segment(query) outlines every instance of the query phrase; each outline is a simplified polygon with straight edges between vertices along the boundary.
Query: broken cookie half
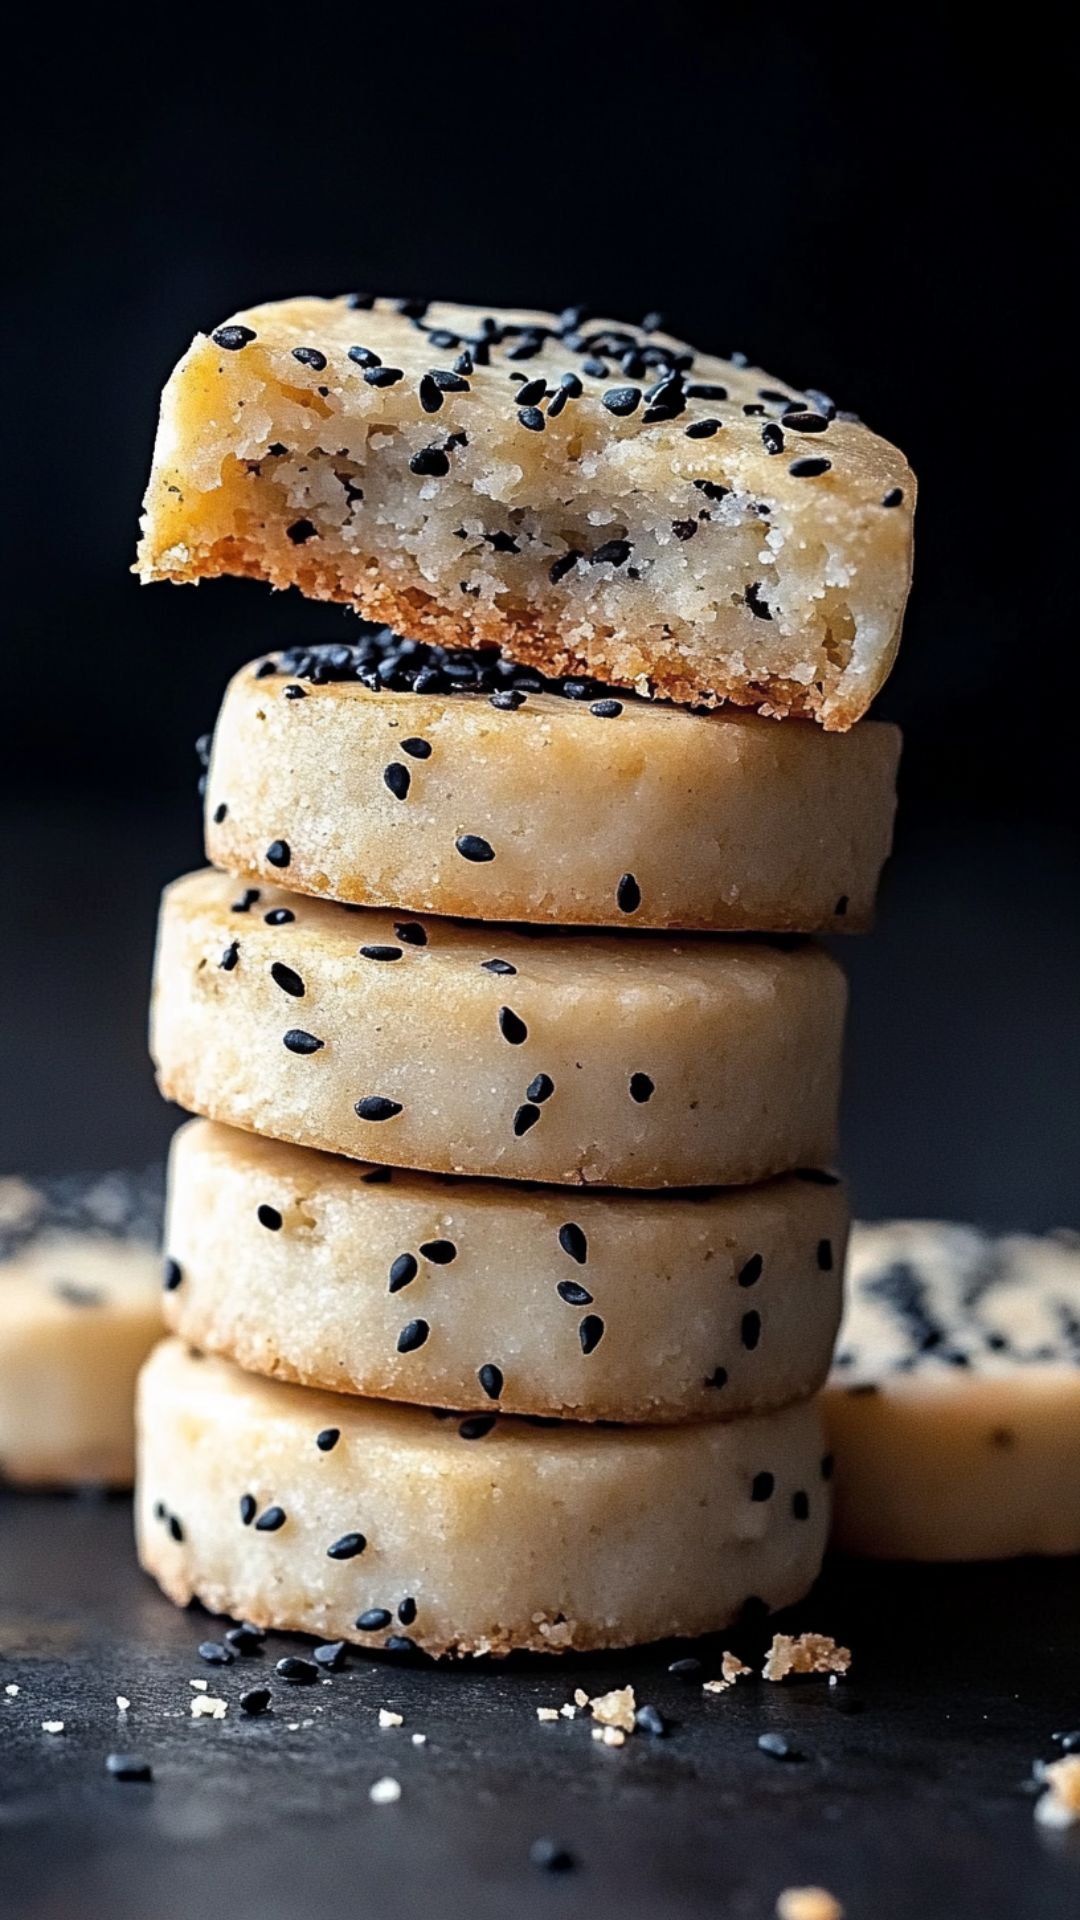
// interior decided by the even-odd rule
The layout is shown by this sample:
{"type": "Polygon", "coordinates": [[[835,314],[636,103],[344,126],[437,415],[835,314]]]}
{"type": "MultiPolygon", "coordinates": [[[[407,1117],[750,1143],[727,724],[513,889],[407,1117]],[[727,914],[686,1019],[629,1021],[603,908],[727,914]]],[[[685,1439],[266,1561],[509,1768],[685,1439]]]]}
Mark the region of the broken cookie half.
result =
{"type": "Polygon", "coordinates": [[[347,604],[407,637],[456,647],[494,645],[549,674],[587,673],[640,692],[707,707],[727,701],[774,715],[809,715],[830,730],[847,730],[866,710],[894,661],[910,579],[915,480],[901,453],[818,391],[796,388],[744,363],[696,353],[658,330],[591,319],[577,308],[558,316],[352,297],[291,299],[254,308],[195,340],[166,385],[138,558],[143,579],[185,581],[237,573],[347,604]]]}

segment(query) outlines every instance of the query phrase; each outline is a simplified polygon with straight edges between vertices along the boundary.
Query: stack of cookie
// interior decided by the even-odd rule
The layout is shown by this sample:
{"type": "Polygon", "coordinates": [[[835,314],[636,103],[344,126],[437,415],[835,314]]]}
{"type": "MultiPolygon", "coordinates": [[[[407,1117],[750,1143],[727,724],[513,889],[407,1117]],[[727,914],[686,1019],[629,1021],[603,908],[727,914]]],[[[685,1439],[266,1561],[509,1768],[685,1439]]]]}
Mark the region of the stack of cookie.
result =
{"type": "Polygon", "coordinates": [[[793,394],[736,362],[701,361],[657,331],[354,300],[261,308],[198,341],[167,387],[142,553],[150,578],[247,572],[394,619],[345,646],[297,650],[253,664],[228,689],[206,787],[209,870],[166,893],[155,983],[153,1046],[163,1091],[200,1116],[174,1144],[167,1237],[167,1342],[143,1375],[139,1523],[142,1558],[176,1599],[361,1644],[460,1652],[615,1645],[724,1627],[746,1607],[787,1605],[814,1579],[828,1526],[827,1468],[815,1402],[835,1340],[847,1215],[843,1187],[832,1173],[845,990],[837,965],[801,935],[866,927],[891,832],[897,735],[859,717],[892,658],[908,578],[911,482],[901,458],[820,395],[793,394]]]}

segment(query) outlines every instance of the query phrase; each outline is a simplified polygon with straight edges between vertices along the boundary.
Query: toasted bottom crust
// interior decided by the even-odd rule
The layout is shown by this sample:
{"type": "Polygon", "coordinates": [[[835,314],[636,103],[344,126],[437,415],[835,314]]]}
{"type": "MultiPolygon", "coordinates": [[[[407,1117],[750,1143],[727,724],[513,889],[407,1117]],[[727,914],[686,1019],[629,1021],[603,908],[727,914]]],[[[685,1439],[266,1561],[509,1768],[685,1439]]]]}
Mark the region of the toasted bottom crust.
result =
{"type": "MultiPolygon", "coordinates": [[[[681,704],[712,709],[728,703],[778,718],[811,718],[830,731],[846,731],[865,714],[873,687],[844,701],[815,682],[805,685],[768,675],[751,682],[741,674],[726,673],[718,660],[696,670],[674,641],[665,649],[654,634],[642,645],[613,634],[595,633],[587,650],[557,638],[532,615],[470,603],[468,614],[454,615],[418,587],[396,586],[372,563],[357,562],[363,571],[346,581],[339,567],[313,560],[265,527],[257,545],[232,535],[201,551],[188,548],[182,565],[171,551],[168,568],[155,568],[143,577],[181,584],[224,575],[248,577],[281,589],[296,586],[306,597],[348,605],[366,619],[389,626],[404,637],[460,649],[496,644],[510,657],[554,677],[579,672],[681,704]]],[[[887,678],[899,644],[899,630],[876,676],[875,685],[887,678]]]]}

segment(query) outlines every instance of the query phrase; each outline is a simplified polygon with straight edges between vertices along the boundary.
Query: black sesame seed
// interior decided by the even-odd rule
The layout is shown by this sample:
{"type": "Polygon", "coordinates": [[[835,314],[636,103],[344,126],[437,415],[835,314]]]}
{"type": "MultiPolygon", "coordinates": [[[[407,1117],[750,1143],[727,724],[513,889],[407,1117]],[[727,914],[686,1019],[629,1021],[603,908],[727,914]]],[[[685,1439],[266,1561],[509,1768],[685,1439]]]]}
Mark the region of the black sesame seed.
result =
{"type": "Polygon", "coordinates": [[[818,1242],[816,1254],[818,1268],[825,1273],[833,1270],[833,1250],[831,1240],[824,1238],[818,1242]]]}
{"type": "Polygon", "coordinates": [[[281,1529],[286,1523],[286,1514],[283,1508],[277,1505],[272,1505],[263,1511],[255,1521],[255,1530],[261,1532],[275,1532],[281,1529]]]}
{"type": "Polygon", "coordinates": [[[759,1254],[753,1254],[745,1263],[740,1270],[738,1276],[738,1285],[744,1289],[754,1285],[760,1279],[763,1268],[763,1257],[759,1254]]]}
{"type": "Polygon", "coordinates": [[[296,1655],[287,1655],[276,1661],[275,1672],[279,1678],[291,1684],[313,1684],[319,1679],[319,1668],[311,1661],[296,1655]]]}
{"type": "Polygon", "coordinates": [[[178,1261],[171,1257],[167,1257],[164,1262],[163,1271],[163,1286],[165,1291],[170,1292],[175,1290],[181,1285],[183,1277],[183,1271],[178,1261]]]}
{"type": "Polygon", "coordinates": [[[416,1601],[411,1595],[407,1595],[399,1602],[397,1610],[397,1617],[400,1623],[407,1626],[415,1622],[418,1610],[416,1601]]]}
{"type": "Polygon", "coordinates": [[[724,401],[728,400],[728,390],[726,386],[717,383],[699,382],[693,382],[686,385],[685,391],[688,398],[724,401]]]}
{"type": "Polygon", "coordinates": [[[228,812],[228,808],[226,802],[222,802],[214,809],[212,817],[214,824],[221,824],[226,819],[228,812]]]}
{"type": "Polygon", "coordinates": [[[383,1096],[365,1096],[355,1104],[354,1110],[361,1119],[376,1122],[382,1122],[397,1116],[402,1110],[401,1104],[383,1096]]]}
{"type": "Polygon", "coordinates": [[[426,374],[421,378],[418,391],[420,403],[423,410],[430,414],[439,411],[443,404],[443,394],[439,386],[430,374],[426,374]]]}
{"type": "Polygon", "coordinates": [[[353,1531],[344,1534],[334,1541],[327,1549],[327,1557],[340,1561],[355,1558],[365,1551],[367,1543],[366,1538],[362,1533],[353,1531]]]}
{"type": "Polygon", "coordinates": [[[283,1037],[283,1043],[286,1049],[297,1055],[311,1055],[324,1048],[325,1042],[303,1029],[294,1028],[287,1030],[283,1037]]]}
{"type": "MultiPolygon", "coordinates": [[[[121,1783],[150,1783],[154,1779],[150,1763],[139,1754],[129,1752],[108,1754],[105,1761],[105,1770],[112,1778],[121,1783]]],[[[221,329],[220,332],[247,331],[243,329],[221,329]]]]}
{"type": "Polygon", "coordinates": [[[387,1637],[383,1644],[384,1649],[397,1654],[410,1655],[416,1654],[419,1650],[415,1641],[406,1635],[393,1634],[387,1637]]]}
{"type": "Polygon", "coordinates": [[[786,411],[783,418],[784,427],[797,432],[814,434],[826,431],[829,425],[828,419],[815,412],[795,409],[786,411]]]}
{"type": "Polygon", "coordinates": [[[541,1119],[540,1108],[531,1102],[525,1102],[516,1109],[513,1119],[513,1130],[515,1137],[522,1137],[541,1119]]]}
{"type": "Polygon", "coordinates": [[[402,948],[393,945],[372,944],[361,946],[358,950],[360,956],[376,962],[385,963],[393,963],[399,961],[403,956],[402,948]]]}
{"type": "Polygon", "coordinates": [[[761,1318],[760,1314],[752,1310],[743,1315],[741,1325],[741,1338],[743,1346],[748,1350],[754,1350],[759,1342],[761,1331],[761,1318]]]}
{"type": "Polygon", "coordinates": [[[625,386],[610,389],[602,395],[602,404],[609,412],[619,417],[624,417],[633,413],[641,402],[641,389],[636,386],[625,386]]]}
{"type": "Polygon", "coordinates": [[[283,992],[292,997],[305,997],[305,985],[300,975],[285,963],[274,961],[270,967],[270,974],[275,983],[283,992]]]}
{"type": "Polygon", "coordinates": [[[558,1230],[558,1241],[561,1249],[578,1264],[585,1264],[587,1257],[587,1238],[581,1227],[575,1223],[569,1221],[558,1230]]]}
{"type": "Polygon", "coordinates": [[[306,346],[302,346],[292,349],[292,357],[301,364],[315,371],[324,371],[327,364],[326,356],[318,349],[306,346]]]}
{"type": "Polygon", "coordinates": [[[706,1387],[721,1389],[728,1383],[728,1372],[723,1366],[717,1366],[711,1375],[707,1377],[704,1383],[706,1387]]]}
{"type": "Polygon", "coordinates": [[[366,383],[377,388],[384,388],[394,385],[404,377],[402,368],[388,367],[380,364],[366,368],[363,377],[366,383]]]}
{"type": "Polygon", "coordinates": [[[486,1363],[478,1369],[477,1378],[483,1391],[488,1398],[495,1400],[499,1398],[502,1392],[504,1383],[504,1377],[500,1368],[492,1363],[486,1363]]]}
{"type": "Polygon", "coordinates": [[[526,702],[526,694],[516,689],[498,690],[489,696],[489,703],[495,709],[505,711],[516,711],[526,702]]]}
{"type": "Polygon", "coordinates": [[[591,1314],[585,1316],[581,1322],[578,1330],[581,1349],[586,1356],[593,1352],[602,1338],[605,1330],[605,1323],[599,1315],[591,1314]]]}
{"type": "Polygon", "coordinates": [[[831,469],[831,461],[822,457],[800,457],[789,464],[788,471],[792,477],[818,477],[831,469]]]}
{"type": "Polygon", "coordinates": [[[535,378],[519,384],[515,397],[520,406],[532,406],[545,397],[547,388],[545,378],[535,378]]]}
{"type": "Polygon", "coordinates": [[[498,1024],[501,1035],[510,1045],[520,1045],[527,1039],[528,1031],[526,1023],[509,1007],[503,1005],[498,1012],[498,1024]]]}
{"type": "Polygon", "coordinates": [[[810,1510],[809,1497],[805,1490],[794,1491],[792,1498],[792,1515],[795,1520],[802,1522],[808,1520],[810,1510]]]}
{"type": "Polygon", "coordinates": [[[566,1304],[576,1307],[592,1304],[594,1297],[585,1287],[576,1281],[568,1280],[558,1282],[556,1290],[558,1295],[566,1304]]]}
{"type": "Polygon", "coordinates": [[[231,1649],[222,1643],[213,1641],[205,1641],[200,1643],[197,1650],[200,1658],[205,1663],[211,1665],[227,1666],[232,1664],[235,1656],[231,1649]]]}
{"type": "Polygon", "coordinates": [[[322,1672],[338,1672],[346,1665],[347,1646],[343,1639],[319,1645],[313,1649],[312,1658],[322,1672]]]}
{"type": "Polygon", "coordinates": [[[421,1244],[419,1249],[422,1256],[434,1265],[449,1265],[457,1258],[457,1249],[456,1244],[447,1239],[435,1239],[421,1244]]]}
{"type": "Polygon", "coordinates": [[[272,926],[279,926],[292,923],[295,919],[295,913],[287,908],[281,907],[269,910],[263,917],[265,924],[272,926]]]}
{"type": "Polygon", "coordinates": [[[709,417],[692,423],[685,428],[685,436],[693,439],[706,439],[714,436],[721,429],[721,422],[714,418],[709,417]]]}
{"type": "Polygon", "coordinates": [[[593,551],[591,558],[593,564],[610,564],[617,568],[621,567],[627,560],[632,550],[632,545],[628,540],[616,538],[606,542],[593,551]]]}
{"type": "Polygon", "coordinates": [[[257,1207],[256,1214],[259,1224],[270,1231],[277,1231],[281,1229],[283,1222],[283,1216],[277,1209],[264,1203],[257,1207]]]}
{"type": "Polygon", "coordinates": [[[315,1443],[318,1450],[325,1453],[333,1450],[341,1438],[340,1429],[333,1427],[328,1427],[319,1431],[316,1436],[315,1443]]]}
{"type": "Polygon", "coordinates": [[[424,739],[416,736],[412,736],[401,741],[401,749],[412,758],[419,760],[427,760],[431,755],[432,749],[430,743],[424,739]]]}
{"type": "Polygon", "coordinates": [[[503,976],[516,976],[517,970],[513,964],[501,959],[494,958],[480,964],[482,969],[496,975],[503,976]]]}
{"type": "MultiPolygon", "coordinates": [[[[267,847],[265,856],[268,863],[278,869],[287,868],[291,861],[291,850],[288,842],[282,839],[276,839],[267,847]]],[[[256,893],[255,899],[259,898],[256,893]]]]}
{"type": "Polygon", "coordinates": [[[648,1074],[637,1072],[630,1077],[629,1090],[631,1099],[638,1104],[644,1104],[650,1100],[655,1090],[654,1082],[648,1074]]]}
{"type": "Polygon", "coordinates": [[[453,371],[460,376],[466,376],[472,374],[474,367],[473,359],[468,349],[464,349],[456,358],[453,363],[453,371]]]}
{"type": "Polygon", "coordinates": [[[170,1536],[175,1543],[183,1543],[185,1536],[183,1526],[178,1516],[171,1514],[167,1520],[167,1525],[170,1536]]]}
{"type": "Polygon", "coordinates": [[[633,914],[641,904],[641,891],[634,874],[627,873],[621,877],[616,890],[616,902],[620,911],[626,914],[633,914]]]}
{"type": "Polygon", "coordinates": [[[778,423],[770,421],[765,424],[761,431],[762,442],[767,454],[772,455],[777,455],[783,452],[785,444],[784,435],[781,427],[778,423]]]}
{"type": "Polygon", "coordinates": [[[524,428],[531,431],[543,431],[546,423],[544,415],[537,406],[525,406],[517,409],[517,419],[524,428]]]}
{"type": "Polygon", "coordinates": [[[232,324],[220,327],[212,333],[211,338],[218,347],[227,351],[238,351],[257,338],[255,331],[241,324],[232,324]]]}
{"type": "Polygon", "coordinates": [[[403,764],[394,762],[387,765],[383,771],[383,782],[395,798],[402,801],[406,799],[411,785],[411,774],[403,764]]]}
{"type": "Polygon", "coordinates": [[[356,1620],[355,1625],[358,1630],[364,1632],[374,1632],[381,1631],[391,1624],[392,1614],[388,1609],[381,1607],[372,1607],[361,1613],[356,1620]]]}
{"type": "Polygon", "coordinates": [[[423,926],[416,922],[405,922],[396,924],[394,930],[399,940],[408,945],[423,947],[427,945],[427,933],[423,926]]]}
{"type": "Polygon", "coordinates": [[[606,698],[590,703],[590,713],[596,717],[609,718],[617,717],[623,713],[623,703],[613,698],[606,698]]]}
{"type": "Polygon", "coordinates": [[[455,845],[456,849],[463,858],[473,863],[486,863],[494,860],[495,854],[489,842],[480,836],[473,834],[465,834],[456,838],[455,845]]]}
{"type": "Polygon", "coordinates": [[[754,1475],[751,1485],[751,1500],[755,1503],[763,1503],[770,1499],[775,1489],[775,1477],[770,1471],[761,1471],[754,1475]]]}
{"type": "Polygon", "coordinates": [[[669,1730],[669,1725],[657,1708],[649,1703],[644,1703],[635,1710],[635,1725],[638,1730],[657,1738],[665,1737],[669,1730]]]}
{"type": "Polygon", "coordinates": [[[554,1083],[550,1076],[544,1073],[539,1073],[530,1083],[526,1090],[527,1099],[532,1102],[541,1103],[547,1100],[554,1091],[554,1083]]]}
{"type": "Polygon", "coordinates": [[[886,508],[894,508],[902,504],[904,497],[904,490],[900,487],[895,487],[886,492],[881,501],[881,507],[886,508]]]}
{"type": "Polygon", "coordinates": [[[244,1526],[250,1526],[257,1512],[257,1503],[254,1496],[248,1491],[241,1496],[239,1504],[240,1518],[244,1526]]]}
{"type": "Polygon", "coordinates": [[[405,1253],[398,1256],[393,1262],[389,1271],[388,1291],[393,1294],[408,1286],[416,1277],[418,1270],[418,1264],[412,1253],[405,1253]]]}
{"type": "Polygon", "coordinates": [[[768,1731],[758,1735],[757,1746],[760,1751],[776,1759],[786,1761],[801,1761],[805,1756],[793,1746],[786,1736],[778,1732],[768,1731]]]}
{"type": "Polygon", "coordinates": [[[469,1441],[483,1438],[492,1431],[496,1424],[496,1415],[473,1415],[464,1419],[459,1423],[458,1430],[459,1437],[469,1441]]]}
{"type": "Polygon", "coordinates": [[[238,900],[232,903],[230,910],[235,913],[247,913],[260,897],[259,889],[247,888],[238,900]]]}
{"type": "Polygon", "coordinates": [[[444,477],[449,471],[449,460],[445,450],[435,446],[430,446],[414,453],[409,460],[410,471],[419,476],[444,477]]]}
{"type": "Polygon", "coordinates": [[[381,357],[372,350],[361,345],[353,345],[348,350],[348,359],[363,368],[376,368],[382,366],[381,357]]]}
{"type": "Polygon", "coordinates": [[[226,1643],[233,1652],[245,1658],[254,1656],[261,1651],[265,1635],[264,1631],[250,1622],[245,1621],[226,1630],[224,1637],[226,1643]]]}
{"type": "Polygon", "coordinates": [[[420,1318],[407,1323],[399,1334],[396,1345],[398,1353],[408,1353],[416,1350],[423,1346],[429,1336],[430,1328],[428,1323],[420,1318]]]}
{"type": "Polygon", "coordinates": [[[563,1845],[550,1837],[539,1837],[532,1842],[529,1849],[529,1860],[532,1865],[541,1871],[553,1873],[562,1873],[574,1870],[578,1864],[575,1856],[563,1845]]]}
{"type": "Polygon", "coordinates": [[[239,1705],[241,1712],[250,1717],[257,1717],[263,1714],[269,1709],[271,1702],[271,1692],[267,1686],[258,1686],[245,1690],[239,1697],[239,1705]]]}
{"type": "Polygon", "coordinates": [[[685,1680],[695,1679],[702,1670],[702,1662],[699,1658],[692,1656],[685,1656],[676,1659],[668,1664],[667,1671],[672,1676],[685,1680]]]}

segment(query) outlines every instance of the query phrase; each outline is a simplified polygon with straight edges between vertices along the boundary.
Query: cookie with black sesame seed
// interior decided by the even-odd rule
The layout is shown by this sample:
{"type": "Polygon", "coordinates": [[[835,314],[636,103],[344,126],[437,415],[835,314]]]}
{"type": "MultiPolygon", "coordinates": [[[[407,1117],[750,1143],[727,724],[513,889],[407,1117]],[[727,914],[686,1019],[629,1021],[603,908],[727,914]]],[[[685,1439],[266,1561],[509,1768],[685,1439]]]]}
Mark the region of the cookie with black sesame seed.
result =
{"type": "Polygon", "coordinates": [[[863,715],[893,664],[910,580],[915,479],[901,453],[822,393],[778,382],[737,354],[727,361],[699,353],[660,330],[571,316],[436,305],[418,316],[384,300],[359,313],[344,299],[301,298],[260,306],[194,342],[166,386],[138,559],[143,579],[191,580],[233,572],[349,604],[411,638],[467,647],[493,644],[550,674],[577,671],[691,704],[733,703],[846,729],[863,715]],[[450,339],[470,353],[469,374],[454,372],[450,339]]]}
{"type": "Polygon", "coordinates": [[[369,1183],[363,1165],[197,1120],[174,1136],[170,1167],[168,1240],[184,1271],[184,1285],[164,1297],[167,1324],[199,1350],[223,1355],[246,1369],[308,1386],[429,1405],[629,1422],[725,1418],[807,1397],[825,1381],[838,1322],[847,1214],[846,1190],[789,1176],[756,1186],[675,1193],[586,1192],[395,1171],[390,1182],[369,1183]],[[283,1224],[268,1234],[259,1213],[268,1200],[283,1224]],[[748,1344],[747,1315],[753,1310],[759,1334],[748,1344]],[[823,1269],[819,1251],[827,1243],[833,1257],[823,1269]]]}
{"type": "Polygon", "coordinates": [[[774,1610],[800,1599],[818,1572],[828,1524],[829,1493],[818,1472],[823,1443],[818,1409],[812,1401],[742,1419],[663,1428],[595,1426],[431,1411],[324,1393],[258,1378],[212,1356],[195,1361],[179,1340],[162,1342],[143,1372],[139,1400],[138,1546],[142,1564],[181,1606],[197,1597],[211,1612],[232,1614],[261,1628],[294,1629],[375,1649],[461,1655],[615,1647],[718,1630],[736,1621],[751,1593],[774,1610]],[[284,1516],[272,1533],[245,1523],[238,1503],[245,1493],[284,1516]],[[321,1451],[317,1435],[330,1426],[340,1435],[332,1451],[321,1451]],[[792,1502],[809,1488],[808,1514],[797,1518],[792,1502]]]}
{"type": "Polygon", "coordinates": [[[985,1560],[1025,1554],[1080,1553],[1080,1238],[1073,1234],[993,1236],[970,1226],[908,1220],[853,1229],[844,1321],[824,1406],[837,1486],[836,1538],[841,1548],[877,1557],[924,1560],[985,1560]]]}
{"type": "Polygon", "coordinates": [[[496,656],[415,645],[381,629],[353,646],[301,648],[241,670],[226,694],[214,737],[206,801],[207,853],[213,864],[342,901],[494,920],[754,932],[863,931],[871,922],[877,880],[890,846],[899,733],[869,720],[842,736],[803,724],[782,726],[746,712],[701,713],[628,694],[615,698],[588,680],[549,682],[496,656]],[[284,822],[291,860],[284,871],[269,859],[284,822]],[[293,700],[299,674],[310,697],[293,700]]]}
{"type": "MultiPolygon", "coordinates": [[[[131,1484],[134,1466],[133,1401],[137,1371],[160,1333],[162,1176],[160,1167],[141,1175],[120,1173],[63,1176],[31,1182],[15,1177],[0,1179],[0,1480],[29,1485],[131,1484]]],[[[164,1285],[179,1284],[179,1268],[166,1261],[164,1285]]]]}
{"type": "Polygon", "coordinates": [[[833,1153],[846,987],[840,968],[813,944],[494,927],[440,920],[417,921],[423,943],[397,934],[397,916],[292,896],[296,918],[284,928],[266,922],[284,895],[264,887],[257,912],[244,917],[237,967],[223,973],[219,953],[236,926],[234,879],[207,870],[167,888],[162,909],[152,1013],[152,1046],[163,1093],[194,1112],[265,1135],[381,1163],[452,1173],[635,1187],[742,1184],[800,1165],[827,1163],[833,1153]],[[299,1022],[319,1048],[289,1044],[299,1022]],[[535,1123],[521,1127],[523,1106],[535,1123]]]}

